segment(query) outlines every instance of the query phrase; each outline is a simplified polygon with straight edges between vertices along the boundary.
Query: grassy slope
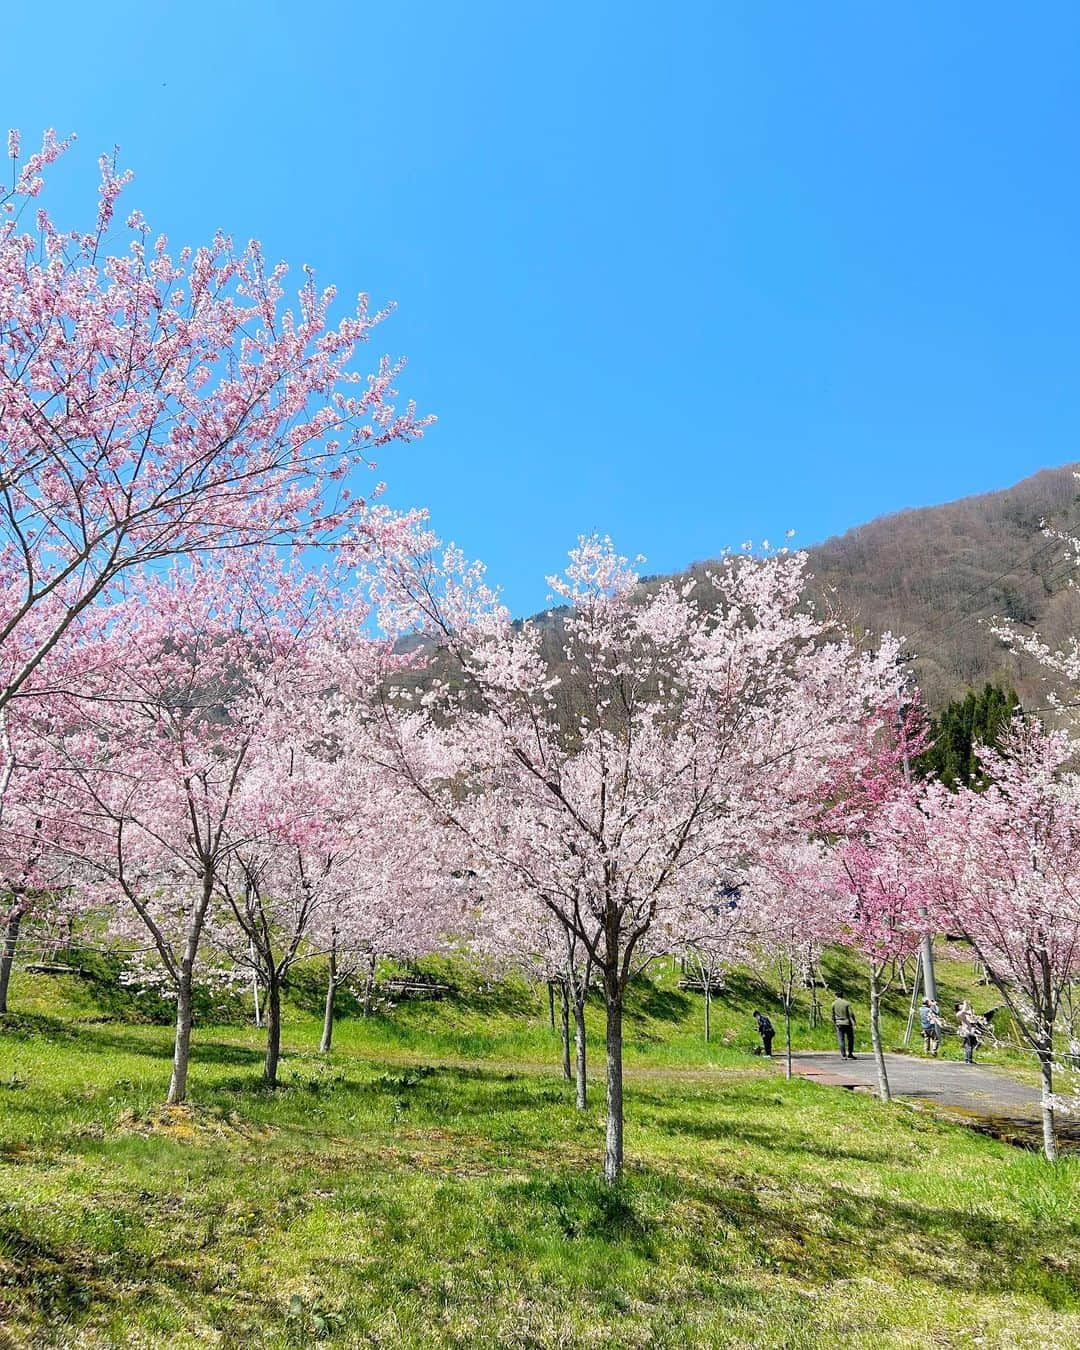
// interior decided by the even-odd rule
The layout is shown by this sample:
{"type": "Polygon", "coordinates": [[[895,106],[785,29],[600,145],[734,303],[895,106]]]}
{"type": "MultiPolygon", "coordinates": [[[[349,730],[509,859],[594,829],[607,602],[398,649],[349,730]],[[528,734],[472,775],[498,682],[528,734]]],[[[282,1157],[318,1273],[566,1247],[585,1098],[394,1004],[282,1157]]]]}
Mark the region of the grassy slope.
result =
{"type": "MultiPolygon", "coordinates": [[[[1059,1167],[900,1107],[782,1077],[749,1053],[748,1009],[766,1003],[761,986],[738,978],[714,1010],[714,1044],[702,1045],[700,997],[682,995],[668,970],[639,993],[629,1027],[628,1180],[613,1192],[595,1182],[601,1135],[601,1093],[582,1117],[552,1069],[558,1054],[542,1001],[523,989],[469,987],[455,1003],[402,1005],[386,1017],[342,1022],[329,1064],[317,1057],[318,1019],[293,1008],[286,1033],[285,1087],[272,1095],[258,1089],[259,1033],[244,1027],[205,1027],[196,1036],[192,1113],[158,1110],[168,1072],[168,1028],[70,1019],[95,1015],[93,991],[72,980],[19,979],[0,1044],[0,1319],[11,1344],[250,1344],[513,1345],[1061,1345],[1080,1342],[1080,1215],[1077,1159],[1059,1167]]],[[[887,1039],[897,1041],[905,1001],[896,999],[887,1039]]],[[[967,979],[958,967],[947,972],[951,994],[967,979]]],[[[845,987],[858,994],[854,968],[842,970],[845,987]]]]}

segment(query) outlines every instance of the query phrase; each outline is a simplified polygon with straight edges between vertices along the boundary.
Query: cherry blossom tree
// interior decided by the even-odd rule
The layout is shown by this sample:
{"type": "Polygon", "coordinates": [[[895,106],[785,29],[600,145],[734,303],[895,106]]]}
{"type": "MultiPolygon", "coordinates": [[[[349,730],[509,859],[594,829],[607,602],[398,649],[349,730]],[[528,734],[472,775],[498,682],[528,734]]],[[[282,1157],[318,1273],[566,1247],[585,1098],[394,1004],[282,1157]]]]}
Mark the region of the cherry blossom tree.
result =
{"type": "Polygon", "coordinates": [[[925,897],[917,871],[911,866],[904,842],[909,802],[901,799],[879,811],[871,828],[846,840],[839,846],[841,888],[847,897],[841,913],[842,930],[848,942],[864,955],[868,963],[870,982],[870,1027],[881,1101],[892,1101],[881,1035],[880,1017],[881,1001],[899,964],[919,949],[922,938],[925,897]]]}
{"type": "MultiPolygon", "coordinates": [[[[585,1009],[594,974],[591,954],[577,934],[556,918],[549,909],[537,904],[531,891],[517,889],[514,877],[502,868],[495,879],[491,894],[476,895],[477,920],[469,934],[469,946],[476,952],[503,965],[518,967],[530,978],[545,982],[551,994],[556,986],[559,991],[562,1074],[566,1080],[575,1082],[575,1107],[582,1111],[588,1106],[588,1060],[585,1009]]],[[[480,858],[475,861],[474,875],[493,877],[493,870],[480,858]]],[[[554,1007],[552,1003],[552,1025],[554,1029],[554,1007]]]]}
{"type": "Polygon", "coordinates": [[[461,858],[457,839],[434,830],[426,806],[395,777],[384,774],[375,758],[342,735],[342,757],[337,767],[343,787],[335,805],[335,828],[338,845],[328,876],[329,901],[315,911],[311,935],[315,950],[328,956],[327,987],[320,1052],[329,1053],[332,1044],[337,990],[364,972],[362,1005],[365,1016],[370,1014],[376,966],[380,957],[408,960],[441,951],[470,938],[475,900],[471,875],[461,858]]]}
{"type": "Polygon", "coordinates": [[[269,1086],[276,1086],[281,1046],[281,999],[292,967],[308,956],[309,936],[317,925],[319,910],[334,903],[342,856],[350,848],[342,826],[341,796],[335,766],[313,752],[306,739],[302,705],[292,702],[272,709],[277,734],[261,735],[249,754],[226,831],[233,846],[217,880],[211,930],[214,945],[226,953],[234,967],[250,968],[265,994],[267,1044],[263,1075],[269,1086]]]}
{"type": "MultiPolygon", "coordinates": [[[[42,712],[79,677],[67,652],[54,651],[46,664],[39,665],[17,698],[0,708],[0,892],[5,898],[3,949],[0,953],[0,1012],[7,1010],[7,994],[13,964],[21,941],[25,941],[27,922],[40,932],[53,925],[62,912],[71,918],[78,907],[77,896],[69,886],[64,863],[50,848],[42,829],[43,816],[56,813],[56,802],[63,802],[64,794],[41,732],[42,712]]],[[[91,643],[100,635],[100,613],[97,626],[84,619],[82,629],[91,643]]]]}
{"type": "Polygon", "coordinates": [[[450,674],[415,690],[380,686],[378,704],[386,746],[384,763],[411,783],[439,818],[466,835],[493,893],[502,887],[548,913],[581,943],[601,980],[606,1012],[607,1121],[604,1176],[614,1182],[623,1164],[623,1012],[627,985],[642,963],[684,941],[689,917],[714,876],[746,865],[768,839],[805,831],[853,726],[882,695],[891,677],[891,655],[860,654],[803,606],[805,560],[797,555],[727,558],[704,580],[711,604],[670,583],[641,595],[632,568],[604,539],[581,539],[564,578],[548,579],[567,612],[559,619],[564,661],[582,687],[581,700],[567,717],[536,625],[513,626],[485,589],[481,572],[428,550],[382,572],[383,607],[434,634],[450,674]]]}
{"type": "Polygon", "coordinates": [[[40,782],[35,782],[30,763],[32,749],[24,742],[33,735],[9,709],[0,712],[0,876],[0,891],[5,903],[3,948],[0,952],[0,1013],[8,1012],[8,990],[23,921],[40,892],[41,879],[37,874],[42,850],[35,809],[40,782]]]}
{"type": "MultiPolygon", "coordinates": [[[[214,568],[194,564],[164,577],[140,573],[130,602],[117,606],[103,640],[88,650],[78,685],[53,701],[49,741],[59,788],[42,825],[53,849],[65,855],[88,894],[109,908],[116,931],[130,933],[133,921],[147,934],[178,1003],[169,1103],[180,1103],[186,1096],[196,966],[211,904],[224,887],[227,869],[250,838],[231,829],[249,770],[256,775],[280,737],[280,714],[310,682],[313,639],[334,593],[317,574],[280,562],[269,553],[227,555],[214,568]],[[128,903],[116,909],[117,894],[128,903]]],[[[275,810],[287,817],[294,807],[285,793],[275,810]]],[[[310,809],[302,798],[295,808],[301,815],[310,809]]]]}
{"type": "Polygon", "coordinates": [[[1037,1057],[1040,1066],[1044,1153],[1049,1160],[1056,1158],[1054,1075],[1063,1005],[1071,984],[1080,976],[1080,778],[1068,770],[1075,748],[1064,733],[1045,732],[1035,721],[1012,726],[999,751],[983,750],[979,760],[992,783],[983,794],[964,789],[952,794],[939,784],[927,785],[923,813],[909,819],[911,852],[922,867],[923,882],[943,923],[966,938],[1010,1010],[1021,1033],[1037,1057]]]}
{"type": "Polygon", "coordinates": [[[835,841],[842,933],[868,961],[870,981],[870,1027],[881,1100],[892,1100],[879,1027],[881,1001],[898,969],[923,943],[928,923],[926,900],[905,848],[908,812],[913,809],[914,789],[910,780],[909,759],[925,745],[926,729],[918,696],[907,688],[901,672],[902,659],[899,642],[883,646],[893,664],[891,690],[852,730],[852,741],[861,747],[838,764],[826,806],[817,823],[818,830],[835,841]]]}
{"type": "Polygon", "coordinates": [[[747,887],[752,900],[752,945],[758,963],[776,976],[785,1017],[786,1077],[792,1077],[792,1046],[791,1025],[796,989],[803,982],[812,981],[825,948],[840,937],[840,885],[837,853],[819,838],[790,841],[765,854],[752,872],[747,887]]]}
{"type": "MultiPolygon", "coordinates": [[[[368,1012],[377,955],[434,950],[438,922],[446,916],[445,898],[454,888],[438,869],[451,866],[443,851],[432,851],[427,819],[420,819],[416,800],[341,737],[333,715],[333,691],[326,688],[321,663],[308,651],[305,678],[291,681],[288,695],[267,711],[277,725],[261,736],[246,764],[227,831],[236,843],[221,877],[215,941],[238,967],[249,967],[266,994],[267,1030],[266,1081],[275,1084],[280,1051],[282,993],[293,965],[325,953],[329,968],[322,1051],[331,1049],[336,989],[363,964],[368,968],[363,1008],[368,1012]]],[[[354,598],[345,610],[353,624],[363,615],[354,598]]],[[[384,669],[394,658],[373,641],[384,669]]]]}
{"type": "Polygon", "coordinates": [[[154,237],[138,209],[127,213],[122,248],[118,198],[131,177],[104,156],[96,218],[87,229],[63,229],[36,203],[47,171],[70,145],[49,131],[38,151],[22,159],[19,134],[9,135],[12,186],[0,195],[0,438],[5,446],[0,482],[0,710],[25,689],[35,670],[91,605],[112,599],[123,574],[173,556],[275,541],[326,542],[354,531],[366,512],[349,479],[381,446],[419,436],[427,423],[411,407],[395,410],[393,386],[403,364],[384,357],[367,377],[352,368],[356,346],[368,341],[387,311],[373,312],[362,295],[354,312],[334,323],[329,316],[335,297],[306,272],[293,308],[285,305],[285,265],[267,266],[257,241],[240,248],[220,233],[204,246],[172,253],[164,235],[154,237]]]}
{"type": "Polygon", "coordinates": [[[686,965],[701,983],[704,997],[704,1035],[706,1042],[711,1042],[711,1005],[714,990],[721,985],[724,970],[747,958],[750,950],[751,928],[748,903],[744,894],[745,886],[729,884],[723,885],[714,879],[687,915],[686,947],[684,957],[686,965]]]}

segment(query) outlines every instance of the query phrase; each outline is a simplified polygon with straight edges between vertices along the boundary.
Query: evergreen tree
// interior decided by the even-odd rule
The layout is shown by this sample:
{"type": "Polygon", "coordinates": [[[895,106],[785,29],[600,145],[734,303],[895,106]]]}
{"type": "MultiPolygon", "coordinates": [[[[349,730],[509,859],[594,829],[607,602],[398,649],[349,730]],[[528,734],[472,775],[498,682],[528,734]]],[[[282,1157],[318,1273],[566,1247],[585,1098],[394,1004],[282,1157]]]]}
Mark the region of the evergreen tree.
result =
{"type": "Polygon", "coordinates": [[[1019,698],[1014,689],[987,683],[981,692],[970,690],[963,699],[953,701],[931,723],[931,741],[927,749],[916,759],[913,768],[920,777],[935,777],[953,791],[961,786],[984,790],[990,781],[978,764],[977,750],[980,745],[997,749],[1001,737],[1019,706],[1019,698]]]}

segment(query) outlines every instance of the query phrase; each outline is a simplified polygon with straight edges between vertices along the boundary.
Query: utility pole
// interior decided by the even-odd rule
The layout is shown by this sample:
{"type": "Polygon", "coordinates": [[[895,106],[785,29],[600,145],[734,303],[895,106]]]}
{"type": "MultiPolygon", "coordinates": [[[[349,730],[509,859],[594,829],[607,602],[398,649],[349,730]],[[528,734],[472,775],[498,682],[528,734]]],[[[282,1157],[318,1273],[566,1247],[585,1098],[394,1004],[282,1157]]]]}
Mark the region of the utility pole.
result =
{"type": "MultiPolygon", "coordinates": [[[[920,947],[920,963],[926,996],[932,1003],[937,1004],[937,992],[932,939],[931,933],[924,927],[920,947]]],[[[908,752],[905,723],[907,710],[906,706],[901,705],[898,711],[898,732],[901,737],[903,770],[905,783],[911,785],[911,770],[908,752]]],[[[917,653],[909,653],[899,659],[905,662],[917,659],[917,653]]],[[[927,911],[923,908],[919,911],[923,920],[927,918],[927,911]]]]}

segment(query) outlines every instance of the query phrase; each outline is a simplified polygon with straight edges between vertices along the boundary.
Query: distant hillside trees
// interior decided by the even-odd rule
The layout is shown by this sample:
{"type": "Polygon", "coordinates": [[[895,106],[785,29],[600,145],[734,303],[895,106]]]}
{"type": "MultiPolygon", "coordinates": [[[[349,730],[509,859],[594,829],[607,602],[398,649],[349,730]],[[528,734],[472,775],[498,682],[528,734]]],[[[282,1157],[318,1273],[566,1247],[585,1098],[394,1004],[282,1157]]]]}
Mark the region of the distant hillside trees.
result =
{"type": "Polygon", "coordinates": [[[951,701],[931,723],[931,740],[929,746],[916,760],[914,767],[918,776],[938,778],[947,788],[955,789],[960,786],[983,790],[990,782],[979,759],[978,746],[997,748],[1019,705],[1019,698],[1015,690],[988,682],[980,692],[970,690],[964,698],[951,701]]]}

